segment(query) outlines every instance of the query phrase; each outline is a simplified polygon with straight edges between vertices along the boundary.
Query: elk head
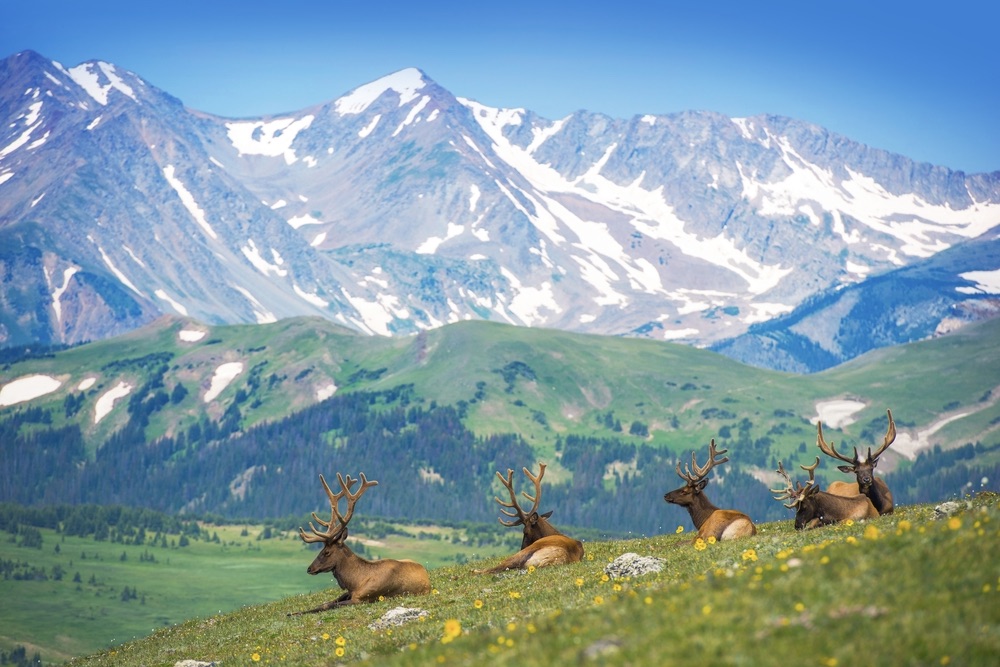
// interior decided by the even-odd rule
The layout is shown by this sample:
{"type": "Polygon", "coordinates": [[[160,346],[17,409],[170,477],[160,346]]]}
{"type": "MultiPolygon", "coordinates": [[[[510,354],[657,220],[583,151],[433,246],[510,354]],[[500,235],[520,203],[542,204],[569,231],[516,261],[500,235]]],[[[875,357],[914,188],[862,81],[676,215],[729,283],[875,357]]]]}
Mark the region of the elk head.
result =
{"type": "Polygon", "coordinates": [[[722,458],[716,458],[724,454],[729,450],[716,451],[715,439],[711,439],[709,458],[705,466],[698,466],[696,462],[696,454],[692,451],[690,467],[686,466],[683,473],[679,462],[676,467],[676,474],[685,481],[685,485],[664,495],[664,500],[669,503],[675,504],[685,507],[690,507],[698,501],[702,491],[708,483],[707,474],[716,466],[728,462],[728,457],[722,458]]]}
{"type": "Polygon", "coordinates": [[[509,527],[523,525],[523,537],[521,545],[522,550],[541,538],[553,535],[561,535],[560,531],[550,524],[548,519],[551,515],[552,511],[541,514],[537,512],[540,503],[541,495],[541,481],[546,469],[546,464],[540,462],[538,476],[533,475],[526,467],[521,468],[523,472],[534,485],[535,489],[534,496],[529,495],[526,491],[522,491],[522,495],[533,504],[526,512],[519,504],[516,493],[513,488],[513,469],[508,469],[506,478],[497,470],[496,475],[510,495],[510,502],[506,502],[495,496],[495,500],[501,507],[500,512],[514,519],[510,521],[499,518],[500,523],[509,527]]]}
{"type": "Polygon", "coordinates": [[[774,500],[782,501],[790,499],[790,503],[783,503],[785,507],[796,511],[794,528],[799,531],[808,526],[826,523],[821,509],[816,501],[819,486],[815,483],[814,474],[820,460],[817,455],[816,462],[811,466],[799,466],[809,472],[809,480],[805,485],[798,481],[794,486],[780,461],[777,471],[780,476],[784,478],[786,487],[782,489],[770,489],[772,493],[778,493],[774,500]]]}
{"type": "Polygon", "coordinates": [[[321,473],[319,476],[331,504],[331,519],[326,521],[318,517],[316,513],[312,513],[313,519],[327,530],[321,531],[310,521],[311,535],[306,533],[300,526],[299,530],[301,539],[307,543],[322,542],[324,546],[306,571],[312,575],[324,572],[336,572],[338,565],[353,554],[345,543],[348,533],[348,524],[353,515],[357,500],[371,487],[377,485],[377,481],[368,481],[364,473],[360,473],[361,486],[357,492],[352,494],[350,489],[357,482],[348,475],[346,479],[338,471],[337,476],[341,490],[334,494],[321,473]],[[344,498],[348,499],[346,516],[339,513],[339,503],[344,498]]]}
{"type": "Polygon", "coordinates": [[[896,434],[895,425],[891,414],[891,410],[887,410],[888,418],[888,428],[882,444],[873,454],[870,446],[867,451],[867,455],[859,454],[858,448],[854,447],[853,459],[837,452],[833,443],[827,443],[823,436],[821,421],[818,423],[818,433],[817,444],[823,453],[847,464],[837,466],[841,472],[855,474],[859,489],[862,494],[868,495],[875,480],[874,471],[880,456],[894,441],[896,434]]]}

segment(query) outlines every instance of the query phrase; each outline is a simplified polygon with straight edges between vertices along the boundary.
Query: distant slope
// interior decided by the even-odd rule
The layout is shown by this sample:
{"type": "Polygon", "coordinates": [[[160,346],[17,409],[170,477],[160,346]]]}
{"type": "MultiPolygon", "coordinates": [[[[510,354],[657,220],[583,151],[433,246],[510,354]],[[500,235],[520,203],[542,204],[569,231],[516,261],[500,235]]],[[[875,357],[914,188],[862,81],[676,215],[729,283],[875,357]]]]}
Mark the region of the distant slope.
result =
{"type": "MultiPolygon", "coordinates": [[[[663,526],[662,493],[678,485],[673,464],[693,451],[703,457],[710,438],[730,449],[731,462],[716,473],[710,496],[720,504],[737,505],[762,518],[777,510],[767,491],[777,459],[792,467],[815,457],[815,418],[821,415],[830,438],[846,445],[877,443],[886,430],[885,409],[892,408],[900,434],[879,470],[896,474],[918,469],[922,478],[906,481],[899,503],[963,488],[967,482],[1000,476],[1000,390],[999,319],[977,324],[937,339],[881,350],[819,374],[795,376],[743,366],[713,352],[656,341],[580,335],[479,322],[458,323],[405,339],[374,338],[339,329],[320,319],[292,319],[265,326],[210,327],[174,318],[129,335],[6,365],[0,375],[0,426],[0,499],[24,502],[111,502],[240,516],[282,516],[314,505],[316,473],[364,469],[387,480],[377,510],[388,517],[490,520],[493,516],[493,472],[544,461],[550,464],[546,497],[566,524],[607,529],[622,528],[625,507],[629,529],[650,533],[663,526]],[[920,455],[932,456],[939,465],[916,467],[920,455]],[[41,395],[12,404],[30,388],[41,395]],[[979,448],[955,455],[968,442],[979,448]]],[[[819,474],[828,479],[842,476],[826,461],[819,474]]]]}
{"type": "Polygon", "coordinates": [[[840,288],[827,290],[809,299],[789,314],[750,327],[746,334],[711,345],[711,349],[751,365],[800,373],[830,368],[874,349],[920,340],[943,334],[972,322],[1000,316],[1000,235],[992,233],[945,250],[923,261],[840,288]]]}

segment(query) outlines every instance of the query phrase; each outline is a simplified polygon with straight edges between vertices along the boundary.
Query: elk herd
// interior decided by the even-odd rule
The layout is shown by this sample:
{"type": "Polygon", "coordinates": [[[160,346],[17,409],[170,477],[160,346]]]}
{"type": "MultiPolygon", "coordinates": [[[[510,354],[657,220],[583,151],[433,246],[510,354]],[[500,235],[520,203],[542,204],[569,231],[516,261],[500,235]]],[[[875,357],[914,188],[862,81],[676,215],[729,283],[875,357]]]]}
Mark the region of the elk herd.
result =
{"type": "MultiPolygon", "coordinates": [[[[321,612],[340,606],[404,595],[425,595],[431,591],[429,574],[424,566],[412,560],[385,559],[372,561],[354,554],[346,544],[348,529],[357,501],[378,481],[369,481],[362,471],[358,491],[351,493],[358,480],[336,473],[340,490],[335,493],[320,473],[320,480],[332,507],[329,522],[312,513],[313,519],[322,529],[309,522],[311,534],[299,529],[303,542],[323,544],[321,550],[306,570],[312,575],[330,571],[344,593],[336,599],[294,615],[321,612]],[[342,515],[338,509],[342,500],[346,500],[346,513],[342,515]]],[[[795,530],[809,529],[849,520],[866,520],[894,512],[892,496],[884,480],[873,476],[878,460],[895,439],[896,431],[891,411],[887,411],[888,428],[882,444],[873,453],[870,447],[864,455],[855,446],[853,457],[845,456],[823,438],[822,423],[818,422],[817,445],[823,454],[843,462],[838,468],[841,472],[856,474],[854,483],[835,481],[823,492],[814,478],[821,459],[818,455],[812,465],[799,466],[809,474],[808,482],[793,482],[779,460],[777,472],[785,487],[771,490],[786,507],[795,511],[795,530]]],[[[525,467],[521,470],[534,487],[534,495],[522,490],[521,494],[531,505],[527,510],[522,506],[514,489],[514,471],[508,468],[506,476],[497,471],[496,475],[509,496],[509,501],[494,497],[501,513],[500,523],[509,527],[521,526],[523,534],[520,550],[493,567],[474,571],[478,574],[496,574],[506,571],[580,562],[585,554],[582,542],[562,533],[549,522],[552,511],[539,513],[546,464],[540,462],[537,476],[525,467]]],[[[707,461],[702,467],[697,464],[696,452],[692,452],[690,466],[677,464],[676,472],[685,485],[663,495],[665,502],[686,508],[697,531],[696,539],[732,540],[756,535],[757,529],[750,517],[738,510],[717,508],[704,493],[710,471],[730,460],[711,439],[707,461]]]]}

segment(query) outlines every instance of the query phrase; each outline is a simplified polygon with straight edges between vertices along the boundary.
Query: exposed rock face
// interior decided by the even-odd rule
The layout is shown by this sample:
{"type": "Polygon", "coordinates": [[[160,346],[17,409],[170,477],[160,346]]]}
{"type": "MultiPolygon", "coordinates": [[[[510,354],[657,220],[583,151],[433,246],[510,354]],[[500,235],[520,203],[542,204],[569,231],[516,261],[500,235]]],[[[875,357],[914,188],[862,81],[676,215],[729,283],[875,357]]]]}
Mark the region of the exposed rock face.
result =
{"type": "MultiPolygon", "coordinates": [[[[74,342],[115,336],[170,313],[212,324],[266,322],[297,315],[318,315],[360,331],[380,335],[407,334],[470,318],[607,335],[634,335],[706,345],[733,338],[814,298],[922,262],[1000,227],[1000,173],[968,175],[875,150],[801,121],[771,116],[736,119],[705,111],[618,119],[583,111],[553,122],[523,109],[494,109],[454,95],[414,68],[391,74],[328,103],[278,117],[232,120],[197,112],[136,76],[109,63],[91,62],[69,68],[27,50],[0,62],[0,346],[74,342]]],[[[719,350],[761,365],[814,367],[877,346],[929,335],[947,318],[949,327],[970,313],[991,314],[997,309],[959,307],[1000,293],[1000,262],[982,246],[970,246],[945,282],[926,281],[885,320],[903,325],[874,329],[874,335],[845,335],[841,321],[856,317],[857,294],[818,317],[797,317],[767,338],[768,348],[736,342],[719,350]]]]}

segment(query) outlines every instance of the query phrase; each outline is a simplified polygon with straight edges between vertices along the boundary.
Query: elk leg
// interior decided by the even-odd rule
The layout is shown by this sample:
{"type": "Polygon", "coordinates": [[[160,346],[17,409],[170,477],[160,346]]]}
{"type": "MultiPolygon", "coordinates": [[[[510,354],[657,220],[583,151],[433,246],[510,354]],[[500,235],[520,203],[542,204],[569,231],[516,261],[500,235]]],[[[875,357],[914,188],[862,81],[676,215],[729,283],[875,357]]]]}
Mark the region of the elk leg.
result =
{"type": "Polygon", "coordinates": [[[306,614],[317,613],[348,604],[352,604],[355,602],[351,598],[351,592],[346,592],[335,600],[327,602],[315,608],[299,612],[289,613],[288,616],[297,616],[306,614]]]}

